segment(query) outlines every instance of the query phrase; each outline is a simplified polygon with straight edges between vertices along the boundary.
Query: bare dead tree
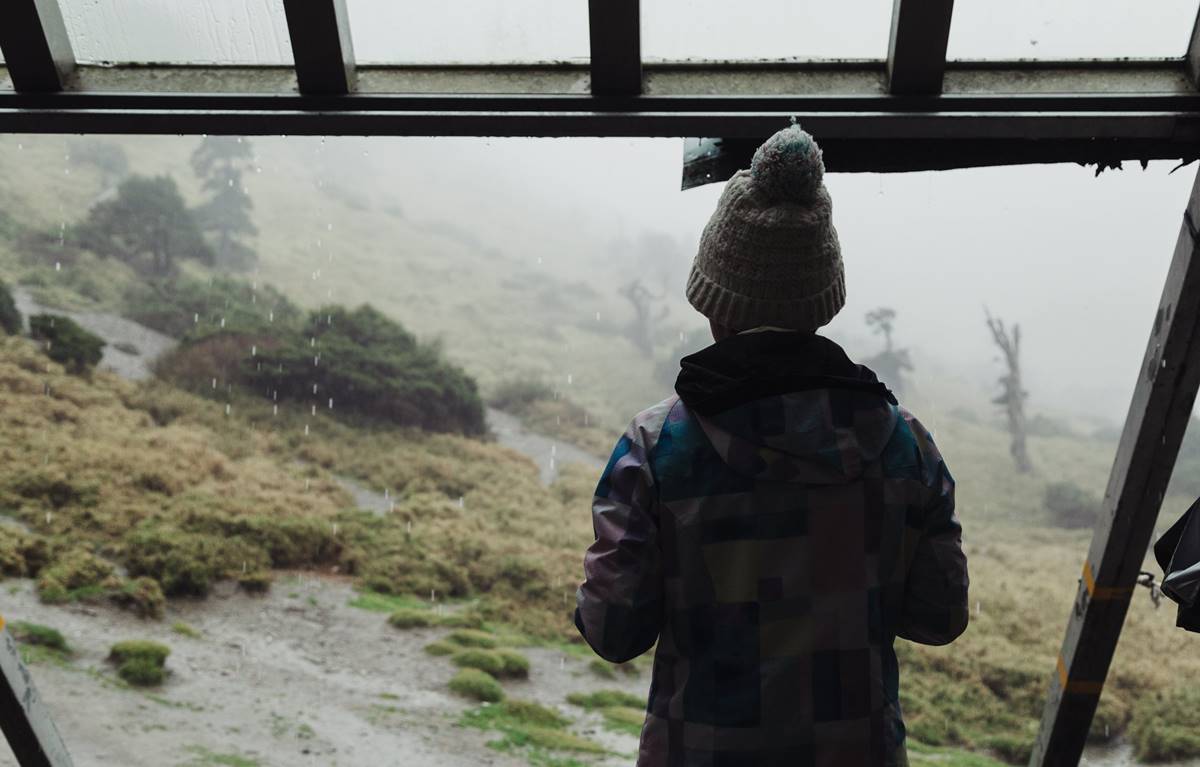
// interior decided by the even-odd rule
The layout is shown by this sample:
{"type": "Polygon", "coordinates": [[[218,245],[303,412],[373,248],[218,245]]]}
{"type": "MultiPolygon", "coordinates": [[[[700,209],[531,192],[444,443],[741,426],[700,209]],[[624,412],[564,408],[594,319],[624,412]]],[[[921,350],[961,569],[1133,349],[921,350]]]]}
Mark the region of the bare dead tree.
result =
{"type": "Polygon", "coordinates": [[[619,294],[628,300],[633,306],[635,314],[628,327],[627,335],[641,351],[647,355],[653,355],[654,326],[666,317],[669,308],[662,306],[655,312],[654,303],[662,300],[663,296],[651,293],[639,280],[635,279],[619,288],[619,294]]]}
{"type": "Polygon", "coordinates": [[[992,317],[985,306],[985,316],[994,341],[1003,354],[1008,372],[998,379],[1003,391],[993,402],[1004,407],[1011,439],[1010,451],[1019,472],[1026,473],[1032,471],[1032,464],[1027,450],[1026,441],[1027,431],[1024,410],[1024,402],[1029,393],[1022,388],[1019,359],[1020,345],[1020,332],[1019,325],[1013,325],[1010,335],[1001,319],[992,317]]]}
{"type": "Polygon", "coordinates": [[[893,334],[896,311],[889,307],[880,307],[866,314],[866,324],[877,334],[883,334],[885,341],[885,349],[878,354],[863,361],[896,395],[902,397],[905,389],[903,373],[913,369],[908,349],[895,349],[893,342],[893,334]]]}

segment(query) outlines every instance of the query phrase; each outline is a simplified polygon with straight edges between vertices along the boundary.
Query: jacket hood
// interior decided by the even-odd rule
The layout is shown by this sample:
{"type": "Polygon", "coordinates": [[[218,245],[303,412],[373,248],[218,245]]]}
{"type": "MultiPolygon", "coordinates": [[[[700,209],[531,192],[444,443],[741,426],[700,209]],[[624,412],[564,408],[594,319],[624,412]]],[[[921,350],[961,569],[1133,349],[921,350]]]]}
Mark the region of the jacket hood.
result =
{"type": "Polygon", "coordinates": [[[896,398],[868,367],[853,363],[837,343],[815,334],[770,330],[756,330],[729,337],[683,359],[675,389],[727,466],[740,474],[757,478],[817,484],[844,484],[859,478],[867,464],[879,457],[891,436],[898,418],[896,398]]]}

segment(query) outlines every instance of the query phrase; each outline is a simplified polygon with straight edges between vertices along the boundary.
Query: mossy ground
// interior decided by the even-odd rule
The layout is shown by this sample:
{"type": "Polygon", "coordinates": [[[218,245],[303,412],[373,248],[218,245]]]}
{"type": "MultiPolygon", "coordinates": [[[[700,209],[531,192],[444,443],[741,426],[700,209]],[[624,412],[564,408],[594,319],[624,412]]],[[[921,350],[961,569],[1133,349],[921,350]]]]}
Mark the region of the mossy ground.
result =
{"type": "Polygon", "coordinates": [[[569,763],[571,753],[588,754],[604,754],[606,749],[599,744],[568,731],[570,720],[553,710],[532,702],[516,700],[507,700],[501,703],[468,710],[459,721],[465,726],[501,733],[501,737],[490,742],[489,746],[502,752],[520,752],[534,765],[560,765],[569,763]]]}

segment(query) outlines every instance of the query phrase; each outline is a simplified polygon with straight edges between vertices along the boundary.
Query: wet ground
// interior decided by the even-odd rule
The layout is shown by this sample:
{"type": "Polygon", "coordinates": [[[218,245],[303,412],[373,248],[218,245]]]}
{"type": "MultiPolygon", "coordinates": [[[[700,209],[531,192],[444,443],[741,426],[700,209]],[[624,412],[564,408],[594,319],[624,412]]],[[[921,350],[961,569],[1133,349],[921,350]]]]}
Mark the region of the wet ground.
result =
{"type": "MultiPolygon", "coordinates": [[[[417,765],[460,767],[471,765],[525,765],[521,758],[502,754],[485,746],[495,735],[456,725],[459,715],[472,705],[448,692],[447,683],[456,670],[448,660],[427,655],[422,647],[447,632],[443,629],[394,630],[383,615],[348,606],[355,592],[346,581],[308,575],[283,576],[266,596],[248,596],[227,585],[205,601],[173,602],[164,621],[145,621],[109,607],[41,605],[29,581],[7,581],[0,603],[6,621],[23,620],[50,625],[63,632],[76,654],[68,664],[36,663],[32,674],[78,767],[164,767],[223,764],[269,767],[417,765]],[[119,685],[104,657],[113,642],[134,638],[154,639],[172,647],[169,678],[161,688],[145,692],[119,685]],[[199,631],[199,638],[186,637],[171,629],[180,620],[199,631]]],[[[634,737],[600,731],[598,720],[565,703],[567,693],[619,686],[634,692],[644,692],[647,680],[641,676],[600,682],[582,659],[555,648],[527,648],[531,669],[530,680],[504,683],[508,696],[536,700],[580,721],[575,731],[601,740],[621,754],[630,755],[637,749],[634,737]]],[[[10,754],[0,752],[0,766],[16,765],[10,754]]],[[[632,760],[616,757],[598,764],[619,765],[632,760]]]]}

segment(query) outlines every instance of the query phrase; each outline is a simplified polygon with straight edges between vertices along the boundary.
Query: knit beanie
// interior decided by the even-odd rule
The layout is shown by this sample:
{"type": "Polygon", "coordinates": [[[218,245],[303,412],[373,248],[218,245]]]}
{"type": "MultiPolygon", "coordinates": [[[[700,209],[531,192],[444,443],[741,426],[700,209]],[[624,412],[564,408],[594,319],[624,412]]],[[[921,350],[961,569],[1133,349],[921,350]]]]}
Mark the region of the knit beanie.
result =
{"type": "Polygon", "coordinates": [[[812,136],[794,124],[770,137],[755,153],[749,170],[740,170],[729,180],[703,233],[687,284],[686,297],[698,311],[721,326],[737,331],[764,325],[812,331],[827,324],[845,303],[844,273],[838,238],[831,219],[832,201],[823,182],[824,167],[821,151],[812,136]]]}

